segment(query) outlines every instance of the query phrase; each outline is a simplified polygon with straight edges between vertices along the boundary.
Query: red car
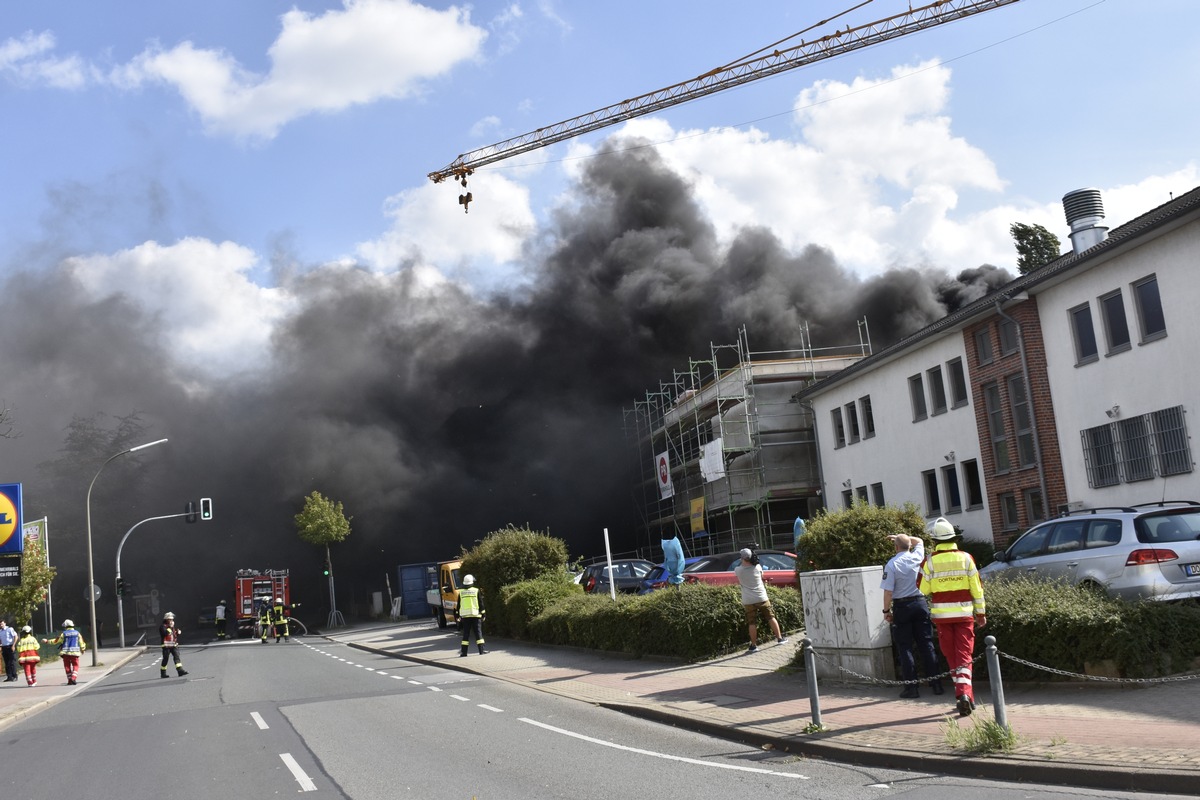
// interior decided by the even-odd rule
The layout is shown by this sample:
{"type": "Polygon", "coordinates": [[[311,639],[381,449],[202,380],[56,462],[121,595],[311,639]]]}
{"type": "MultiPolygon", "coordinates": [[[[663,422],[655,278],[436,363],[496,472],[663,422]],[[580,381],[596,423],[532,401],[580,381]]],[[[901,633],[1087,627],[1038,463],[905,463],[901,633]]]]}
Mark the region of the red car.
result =
{"type": "MultiPolygon", "coordinates": [[[[717,585],[737,585],[737,578],[732,570],[740,561],[739,550],[707,556],[703,556],[685,568],[683,574],[685,583],[693,583],[702,582],[717,585]]],[[[797,560],[795,555],[789,552],[774,550],[758,550],[757,554],[763,571],[763,579],[765,584],[779,587],[786,586],[797,587],[796,565],[797,560]]]]}

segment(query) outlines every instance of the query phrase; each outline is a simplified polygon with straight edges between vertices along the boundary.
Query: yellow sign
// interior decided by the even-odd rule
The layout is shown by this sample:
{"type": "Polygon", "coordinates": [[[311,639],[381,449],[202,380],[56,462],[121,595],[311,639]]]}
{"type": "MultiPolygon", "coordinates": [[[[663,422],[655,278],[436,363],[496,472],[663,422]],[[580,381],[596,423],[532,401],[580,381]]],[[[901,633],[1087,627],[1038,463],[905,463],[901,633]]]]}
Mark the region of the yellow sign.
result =
{"type": "MultiPolygon", "coordinates": [[[[0,548],[4,548],[18,528],[20,523],[19,516],[15,502],[5,493],[0,491],[0,548]]],[[[19,548],[12,548],[12,552],[18,552],[19,548]]]]}
{"type": "Polygon", "coordinates": [[[690,524],[692,535],[702,534],[706,532],[705,523],[705,501],[703,497],[690,500],[690,524]]]}

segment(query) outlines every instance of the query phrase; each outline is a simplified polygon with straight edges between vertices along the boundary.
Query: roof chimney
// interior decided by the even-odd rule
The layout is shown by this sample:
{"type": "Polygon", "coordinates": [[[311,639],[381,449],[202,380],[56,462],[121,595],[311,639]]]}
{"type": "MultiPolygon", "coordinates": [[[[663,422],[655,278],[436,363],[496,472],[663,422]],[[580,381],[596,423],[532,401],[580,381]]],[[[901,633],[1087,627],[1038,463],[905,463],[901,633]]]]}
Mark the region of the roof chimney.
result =
{"type": "Polygon", "coordinates": [[[1100,191],[1093,188],[1072,191],[1063,196],[1062,201],[1067,221],[1071,228],[1070,236],[1074,253],[1078,254],[1104,241],[1107,235],[1108,227],[1098,224],[1104,221],[1104,213],[1100,191]]]}

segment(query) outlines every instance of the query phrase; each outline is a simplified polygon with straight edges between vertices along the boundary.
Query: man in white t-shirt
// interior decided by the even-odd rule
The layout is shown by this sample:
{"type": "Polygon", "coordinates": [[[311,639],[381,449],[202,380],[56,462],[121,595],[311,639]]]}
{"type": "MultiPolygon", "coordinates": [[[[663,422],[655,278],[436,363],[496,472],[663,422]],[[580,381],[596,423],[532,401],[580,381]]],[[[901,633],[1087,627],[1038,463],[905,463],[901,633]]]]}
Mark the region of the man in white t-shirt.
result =
{"type": "Polygon", "coordinates": [[[748,652],[757,652],[757,621],[759,613],[767,620],[778,644],[782,644],[788,641],[782,634],[764,585],[761,565],[751,549],[743,548],[740,552],[741,561],[733,569],[741,588],[741,598],[749,631],[750,645],[748,652]]]}

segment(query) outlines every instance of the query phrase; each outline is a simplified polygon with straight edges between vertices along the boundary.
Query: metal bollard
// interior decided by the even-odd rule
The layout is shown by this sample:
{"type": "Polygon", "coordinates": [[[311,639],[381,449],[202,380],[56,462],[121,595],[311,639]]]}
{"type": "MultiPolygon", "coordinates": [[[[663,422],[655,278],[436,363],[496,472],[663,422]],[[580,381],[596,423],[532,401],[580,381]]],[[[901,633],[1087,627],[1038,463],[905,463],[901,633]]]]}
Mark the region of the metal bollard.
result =
{"type": "Polygon", "coordinates": [[[1008,726],[1006,715],[1005,701],[996,640],[994,636],[989,635],[985,639],[986,653],[989,675],[989,680],[993,697],[994,713],[996,723],[1007,730],[1008,726]]]}
{"type": "Polygon", "coordinates": [[[808,637],[804,637],[801,642],[801,649],[803,654],[809,695],[812,720],[813,725],[819,728],[822,726],[820,703],[817,681],[815,654],[812,642],[808,637]]]}

